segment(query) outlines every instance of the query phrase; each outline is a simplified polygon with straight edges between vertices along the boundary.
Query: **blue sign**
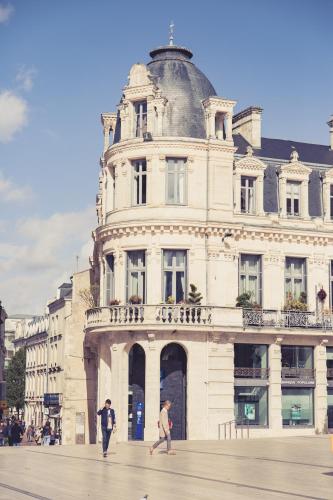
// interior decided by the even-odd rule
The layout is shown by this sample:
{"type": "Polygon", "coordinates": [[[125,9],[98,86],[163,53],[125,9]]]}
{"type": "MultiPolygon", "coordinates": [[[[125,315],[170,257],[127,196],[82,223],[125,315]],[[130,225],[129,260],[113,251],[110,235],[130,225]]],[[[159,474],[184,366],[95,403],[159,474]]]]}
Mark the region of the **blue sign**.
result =
{"type": "Polygon", "coordinates": [[[143,440],[143,432],[144,426],[143,428],[144,412],[144,403],[140,402],[136,403],[136,424],[135,439],[139,440],[143,440]]]}

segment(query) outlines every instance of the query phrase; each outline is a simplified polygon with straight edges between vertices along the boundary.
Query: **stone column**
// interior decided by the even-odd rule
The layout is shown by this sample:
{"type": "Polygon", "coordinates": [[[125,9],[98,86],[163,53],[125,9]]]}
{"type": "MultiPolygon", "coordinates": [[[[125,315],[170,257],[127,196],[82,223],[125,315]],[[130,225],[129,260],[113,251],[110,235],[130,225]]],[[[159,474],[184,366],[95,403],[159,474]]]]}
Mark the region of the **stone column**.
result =
{"type": "Polygon", "coordinates": [[[269,409],[269,428],[276,432],[282,429],[282,401],[281,378],[281,346],[280,344],[283,339],[277,338],[276,343],[269,346],[269,371],[270,369],[269,378],[269,395],[268,399],[269,409]]]}
{"type": "Polygon", "coordinates": [[[157,422],[159,417],[160,399],[160,351],[156,348],[155,333],[150,331],[148,334],[148,339],[147,346],[145,350],[146,357],[145,374],[145,418],[144,441],[155,441],[157,438],[157,422]]]}
{"type": "Polygon", "coordinates": [[[109,125],[105,125],[103,129],[104,133],[104,152],[106,152],[110,144],[110,125],[108,124],[109,125]]]}
{"type": "Polygon", "coordinates": [[[231,141],[233,140],[232,135],[232,115],[229,111],[227,114],[226,112],[226,119],[225,123],[226,125],[226,139],[227,141],[231,141]]]}
{"type": "Polygon", "coordinates": [[[256,209],[257,215],[264,215],[264,190],[263,186],[264,182],[264,177],[265,176],[261,175],[257,177],[257,187],[256,192],[257,190],[256,197],[256,209]]]}
{"type": "Polygon", "coordinates": [[[234,408],[234,345],[232,339],[221,339],[220,333],[212,333],[209,347],[208,360],[208,422],[207,439],[218,439],[219,435],[219,425],[235,419],[234,408]]]}
{"type": "Polygon", "coordinates": [[[240,173],[236,173],[235,175],[234,173],[234,209],[236,213],[240,213],[241,211],[241,205],[240,201],[241,197],[241,177],[240,173]]]}
{"type": "MultiPolygon", "coordinates": [[[[98,355],[98,393],[97,410],[103,407],[106,399],[110,398],[111,380],[111,360],[109,347],[107,341],[102,337],[100,340],[98,355]]],[[[102,440],[101,439],[101,434],[100,423],[99,421],[97,426],[98,432],[98,441],[102,440]]]]}
{"type": "Polygon", "coordinates": [[[308,199],[308,179],[305,180],[301,182],[301,216],[304,218],[309,218],[308,199]]]}
{"type": "Polygon", "coordinates": [[[209,116],[209,137],[211,138],[215,138],[215,112],[210,111],[209,116]]]}
{"type": "Polygon", "coordinates": [[[280,215],[283,217],[287,216],[286,215],[286,178],[282,177],[282,179],[280,176],[279,181],[279,189],[280,197],[279,195],[280,215]]]}
{"type": "Polygon", "coordinates": [[[327,432],[327,375],[326,352],[326,347],[327,339],[324,339],[320,345],[315,346],[314,351],[314,365],[315,369],[316,385],[314,393],[315,424],[315,430],[320,433],[327,432]]]}

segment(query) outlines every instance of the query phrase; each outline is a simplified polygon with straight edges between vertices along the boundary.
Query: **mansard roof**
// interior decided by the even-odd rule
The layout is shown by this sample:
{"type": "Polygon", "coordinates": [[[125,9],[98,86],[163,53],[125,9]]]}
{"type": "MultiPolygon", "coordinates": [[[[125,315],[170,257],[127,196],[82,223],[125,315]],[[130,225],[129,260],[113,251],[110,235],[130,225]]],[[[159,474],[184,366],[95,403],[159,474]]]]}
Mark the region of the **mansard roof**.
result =
{"type": "MultiPolygon", "coordinates": [[[[289,161],[292,150],[294,149],[298,152],[301,163],[309,163],[317,165],[324,165],[333,166],[333,152],[328,145],[323,145],[300,142],[281,139],[272,139],[263,137],[261,140],[261,148],[254,149],[253,154],[259,157],[280,160],[287,160],[289,161]]],[[[234,134],[234,140],[235,146],[238,148],[236,152],[238,154],[246,154],[246,149],[249,144],[241,134],[234,134]]]]}

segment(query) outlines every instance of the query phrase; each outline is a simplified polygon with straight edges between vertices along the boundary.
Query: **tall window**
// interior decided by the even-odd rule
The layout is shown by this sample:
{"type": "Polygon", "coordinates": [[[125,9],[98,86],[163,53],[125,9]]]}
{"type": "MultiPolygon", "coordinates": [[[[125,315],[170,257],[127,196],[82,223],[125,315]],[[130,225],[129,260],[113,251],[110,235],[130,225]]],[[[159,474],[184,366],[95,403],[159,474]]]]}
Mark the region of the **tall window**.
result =
{"type": "Polygon", "coordinates": [[[105,304],[107,307],[110,303],[110,301],[113,297],[114,293],[114,256],[112,255],[107,255],[105,258],[106,269],[105,270],[105,304]]]}
{"type": "Polygon", "coordinates": [[[127,272],[126,295],[127,301],[134,296],[141,298],[143,303],[145,303],[145,299],[146,277],[146,262],[145,253],[144,249],[139,251],[131,251],[127,252],[127,272]]]}
{"type": "Polygon", "coordinates": [[[246,213],[255,213],[255,178],[251,177],[241,176],[241,212],[246,213]]]}
{"type": "Polygon", "coordinates": [[[168,297],[174,297],[176,304],[185,299],[186,291],[186,262],[187,252],[183,250],[163,250],[163,300],[167,301],[168,297]]]}
{"type": "Polygon", "coordinates": [[[331,184],[330,187],[330,218],[333,219],[333,184],[331,184]]]}
{"type": "Polygon", "coordinates": [[[306,260],[303,258],[295,258],[287,257],[285,264],[285,286],[286,298],[292,298],[298,300],[303,299],[305,302],[306,298],[306,260]]]}
{"type": "Polygon", "coordinates": [[[287,181],[286,186],[286,207],[287,215],[295,216],[299,216],[300,214],[300,190],[301,184],[298,182],[287,181]]]}
{"type": "Polygon", "coordinates": [[[240,258],[239,281],[239,290],[240,294],[247,293],[251,293],[251,301],[261,304],[262,300],[261,271],[261,256],[257,255],[241,254],[240,258]]]}
{"type": "Polygon", "coordinates": [[[139,205],[146,204],[147,183],[147,179],[146,160],[137,160],[132,163],[133,173],[133,192],[132,201],[134,205],[139,205]]]}
{"type": "Polygon", "coordinates": [[[167,171],[166,204],[186,204],[186,160],[182,158],[167,158],[167,171]]]}
{"type": "Polygon", "coordinates": [[[147,101],[139,101],[134,104],[135,116],[135,136],[138,137],[143,137],[143,133],[147,132],[147,101]]]}

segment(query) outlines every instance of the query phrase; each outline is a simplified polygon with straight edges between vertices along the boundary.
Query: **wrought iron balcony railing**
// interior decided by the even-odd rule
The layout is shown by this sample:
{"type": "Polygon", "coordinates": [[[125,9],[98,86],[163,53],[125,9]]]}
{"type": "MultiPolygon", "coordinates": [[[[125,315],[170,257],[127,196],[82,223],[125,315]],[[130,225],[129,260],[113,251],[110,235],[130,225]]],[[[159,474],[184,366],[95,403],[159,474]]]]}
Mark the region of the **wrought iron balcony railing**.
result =
{"type": "Polygon", "coordinates": [[[250,378],[263,379],[267,379],[269,375],[269,368],[262,368],[242,367],[235,367],[234,370],[234,377],[237,378],[250,378]]]}
{"type": "Polygon", "coordinates": [[[297,311],[293,310],[285,311],[261,309],[243,309],[243,323],[244,327],[260,327],[283,328],[317,328],[327,330],[332,330],[333,323],[331,314],[327,315],[316,315],[316,313],[307,311],[297,311]]]}
{"type": "Polygon", "coordinates": [[[294,367],[282,367],[281,374],[281,378],[285,380],[296,379],[303,381],[313,381],[315,378],[315,369],[302,368],[294,367]]]}

